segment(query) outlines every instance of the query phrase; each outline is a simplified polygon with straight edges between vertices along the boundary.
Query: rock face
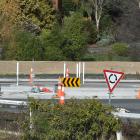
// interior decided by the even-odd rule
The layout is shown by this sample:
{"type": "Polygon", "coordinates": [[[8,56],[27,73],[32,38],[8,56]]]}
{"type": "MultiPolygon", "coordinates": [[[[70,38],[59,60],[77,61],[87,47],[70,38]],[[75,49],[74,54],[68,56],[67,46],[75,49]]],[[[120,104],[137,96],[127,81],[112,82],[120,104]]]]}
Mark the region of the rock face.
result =
{"type": "Polygon", "coordinates": [[[135,42],[136,43],[140,42],[140,12],[139,1],[137,0],[123,0],[123,7],[122,9],[123,13],[121,17],[119,18],[118,22],[118,26],[116,39],[119,41],[128,42],[126,43],[131,43],[135,42]]]}

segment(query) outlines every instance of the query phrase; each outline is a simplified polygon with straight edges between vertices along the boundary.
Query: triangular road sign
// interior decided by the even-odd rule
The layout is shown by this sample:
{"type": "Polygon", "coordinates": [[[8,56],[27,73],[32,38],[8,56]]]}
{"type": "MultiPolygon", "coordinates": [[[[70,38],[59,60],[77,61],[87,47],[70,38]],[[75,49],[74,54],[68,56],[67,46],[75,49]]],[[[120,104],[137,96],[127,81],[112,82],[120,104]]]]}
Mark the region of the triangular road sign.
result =
{"type": "Polygon", "coordinates": [[[117,85],[120,81],[124,75],[124,73],[123,72],[119,72],[110,70],[104,70],[104,72],[103,70],[104,74],[109,90],[111,94],[112,92],[117,85]]]}

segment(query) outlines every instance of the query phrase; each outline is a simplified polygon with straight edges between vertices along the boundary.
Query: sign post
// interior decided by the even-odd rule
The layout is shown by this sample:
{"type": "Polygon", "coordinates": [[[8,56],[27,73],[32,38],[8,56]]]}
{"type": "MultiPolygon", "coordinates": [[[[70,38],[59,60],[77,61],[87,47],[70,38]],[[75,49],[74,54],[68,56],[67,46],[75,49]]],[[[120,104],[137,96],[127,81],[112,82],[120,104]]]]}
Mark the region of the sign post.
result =
{"type": "Polygon", "coordinates": [[[124,74],[123,72],[119,72],[111,70],[104,70],[104,72],[103,70],[106,81],[107,84],[110,92],[109,93],[109,103],[111,106],[111,95],[113,91],[122,78],[123,78],[124,74]]]}
{"type": "Polygon", "coordinates": [[[111,93],[109,93],[109,105],[111,105],[111,93]]]}

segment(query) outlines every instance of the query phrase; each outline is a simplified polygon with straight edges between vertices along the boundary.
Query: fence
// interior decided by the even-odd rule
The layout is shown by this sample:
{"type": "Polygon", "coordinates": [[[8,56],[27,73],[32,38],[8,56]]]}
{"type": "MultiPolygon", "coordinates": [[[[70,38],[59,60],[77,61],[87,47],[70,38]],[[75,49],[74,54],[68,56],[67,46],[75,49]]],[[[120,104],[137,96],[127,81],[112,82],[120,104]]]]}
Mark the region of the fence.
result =
{"type": "MultiPolygon", "coordinates": [[[[103,73],[103,69],[110,69],[124,72],[126,74],[139,74],[140,72],[140,62],[129,62],[111,61],[97,61],[93,62],[85,62],[85,74],[101,74],[103,73]]],[[[19,61],[19,74],[29,74],[31,66],[34,70],[35,74],[63,74],[64,66],[64,61],[19,61]]],[[[16,74],[17,68],[17,61],[0,61],[0,75],[4,75],[8,74],[11,75],[16,74]]],[[[72,74],[76,74],[76,66],[78,62],[74,61],[65,61],[65,62],[69,68],[69,72],[72,74]]],[[[82,66],[81,64],[81,68],[82,70],[82,66]]]]}

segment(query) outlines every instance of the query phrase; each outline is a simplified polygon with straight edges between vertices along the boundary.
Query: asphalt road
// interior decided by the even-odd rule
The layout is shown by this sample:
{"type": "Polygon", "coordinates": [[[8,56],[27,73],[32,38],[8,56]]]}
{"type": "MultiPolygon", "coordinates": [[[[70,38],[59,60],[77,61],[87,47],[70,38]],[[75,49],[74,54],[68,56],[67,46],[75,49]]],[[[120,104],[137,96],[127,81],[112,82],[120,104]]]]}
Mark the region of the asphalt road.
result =
{"type": "MultiPolygon", "coordinates": [[[[124,108],[128,110],[132,113],[140,113],[140,99],[114,99],[112,100],[111,101],[111,105],[113,105],[115,107],[119,107],[124,108]]],[[[102,99],[101,102],[106,103],[104,104],[109,104],[109,101],[107,100],[102,99]]]]}
{"type": "MultiPolygon", "coordinates": [[[[132,81],[134,82],[122,82],[118,84],[118,85],[114,91],[114,93],[111,98],[111,103],[113,106],[125,108],[126,109],[133,113],[140,113],[140,99],[136,99],[136,95],[137,93],[140,89],[140,82],[136,82],[132,81]]],[[[104,82],[106,81],[89,81],[87,80],[83,86],[82,84],[80,88],[66,88],[65,90],[67,97],[66,95],[66,99],[71,99],[69,98],[73,97],[81,99],[88,98],[88,97],[92,98],[93,96],[97,96],[97,99],[101,100],[103,103],[108,104],[108,93],[107,95],[108,88],[106,83],[104,82]]],[[[16,82],[14,81],[10,81],[6,80],[8,81],[1,81],[1,90],[5,92],[5,94],[1,96],[0,97],[2,99],[22,100],[26,100],[29,94],[32,96],[36,98],[43,99],[50,99],[52,98],[52,94],[46,94],[40,93],[42,94],[36,93],[31,93],[29,84],[28,80],[26,81],[20,81],[19,84],[21,86],[16,86],[16,82]]],[[[41,85],[49,88],[52,90],[54,89],[54,85],[57,84],[57,80],[53,80],[55,81],[36,81],[35,84],[37,85],[41,85]]]]}
{"type": "MultiPolygon", "coordinates": [[[[115,99],[111,100],[111,105],[117,108],[119,107],[120,108],[124,108],[128,110],[132,113],[140,113],[140,100],[134,99],[115,99]]],[[[9,106],[11,107],[3,106],[5,107],[0,107],[0,111],[16,112],[19,112],[21,109],[20,107],[18,108],[14,106],[9,106]]],[[[108,99],[100,99],[100,101],[104,104],[109,105],[108,99]]],[[[22,108],[24,110],[26,110],[26,108],[22,108]]]]}
{"type": "MultiPolygon", "coordinates": [[[[107,87],[107,85],[105,81],[105,79],[99,79],[101,80],[95,79],[85,79],[84,85],[82,81],[81,82],[81,87],[97,87],[102,88],[103,86],[103,88],[107,87]]],[[[140,80],[121,80],[119,84],[118,83],[117,87],[124,88],[140,88],[140,80]]],[[[53,86],[58,83],[58,79],[35,79],[34,82],[35,85],[38,85],[36,84],[40,85],[53,86]]],[[[3,85],[1,86],[6,85],[17,84],[16,79],[17,78],[11,79],[7,79],[9,78],[3,79],[5,78],[0,78],[0,85],[3,85]]],[[[29,85],[29,79],[19,79],[19,80],[18,84],[21,85],[29,85]]]]}

